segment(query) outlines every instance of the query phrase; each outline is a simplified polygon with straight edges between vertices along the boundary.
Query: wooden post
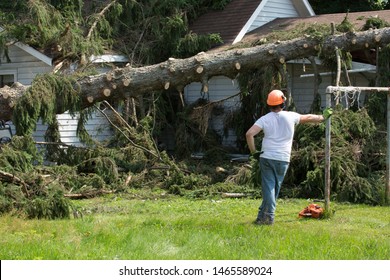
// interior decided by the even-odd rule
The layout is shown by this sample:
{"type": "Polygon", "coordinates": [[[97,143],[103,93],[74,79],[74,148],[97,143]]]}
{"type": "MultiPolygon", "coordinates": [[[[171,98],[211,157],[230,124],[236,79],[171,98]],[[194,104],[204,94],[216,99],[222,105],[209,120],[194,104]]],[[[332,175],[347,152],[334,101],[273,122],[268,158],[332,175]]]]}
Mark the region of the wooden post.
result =
{"type": "Polygon", "coordinates": [[[386,205],[389,205],[390,203],[390,89],[389,92],[387,94],[387,148],[386,167],[386,182],[385,197],[385,201],[386,205]]]}
{"type": "MultiPolygon", "coordinates": [[[[331,184],[330,167],[330,163],[331,133],[331,118],[326,119],[326,133],[325,154],[325,210],[328,211],[330,210],[330,194],[331,184]]],[[[331,95],[332,93],[327,91],[326,94],[326,107],[331,108],[331,95]]]]}

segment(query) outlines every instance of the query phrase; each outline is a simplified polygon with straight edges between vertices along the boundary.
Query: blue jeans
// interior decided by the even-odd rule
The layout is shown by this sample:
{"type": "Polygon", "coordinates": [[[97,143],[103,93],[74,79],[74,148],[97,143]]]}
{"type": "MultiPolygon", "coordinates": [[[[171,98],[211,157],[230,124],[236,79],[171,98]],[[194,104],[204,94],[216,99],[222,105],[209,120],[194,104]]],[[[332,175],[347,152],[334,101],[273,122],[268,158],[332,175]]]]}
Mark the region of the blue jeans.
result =
{"type": "Polygon", "coordinates": [[[287,172],[289,166],[289,162],[274,160],[266,158],[260,158],[260,163],[259,161],[261,179],[262,195],[262,202],[260,206],[257,218],[257,222],[265,224],[273,224],[275,215],[276,205],[276,201],[278,197],[280,191],[281,185],[287,172]]]}

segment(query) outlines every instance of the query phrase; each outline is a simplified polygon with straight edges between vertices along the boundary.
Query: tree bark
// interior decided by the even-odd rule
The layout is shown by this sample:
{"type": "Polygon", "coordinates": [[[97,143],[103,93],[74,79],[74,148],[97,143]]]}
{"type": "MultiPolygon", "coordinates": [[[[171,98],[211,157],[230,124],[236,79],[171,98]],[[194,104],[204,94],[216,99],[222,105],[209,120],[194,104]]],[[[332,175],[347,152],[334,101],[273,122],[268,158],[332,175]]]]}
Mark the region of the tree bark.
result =
{"type": "MultiPolygon", "coordinates": [[[[249,48],[235,49],[217,52],[201,53],[187,59],[175,59],[171,58],[159,64],[138,68],[126,67],[116,69],[107,73],[86,77],[79,80],[80,96],[84,108],[92,106],[94,103],[110,99],[122,99],[145,94],[155,91],[173,89],[182,92],[185,86],[193,82],[201,82],[214,76],[222,75],[233,79],[241,72],[260,68],[271,63],[283,63],[289,60],[317,55],[320,50],[324,53],[334,53],[336,47],[347,51],[364,50],[386,45],[390,43],[390,27],[374,30],[330,36],[321,41],[317,39],[309,37],[295,39],[278,43],[272,43],[249,48]]],[[[11,120],[14,105],[20,96],[24,94],[28,87],[18,84],[12,87],[4,87],[0,89],[0,120],[11,120]]]]}

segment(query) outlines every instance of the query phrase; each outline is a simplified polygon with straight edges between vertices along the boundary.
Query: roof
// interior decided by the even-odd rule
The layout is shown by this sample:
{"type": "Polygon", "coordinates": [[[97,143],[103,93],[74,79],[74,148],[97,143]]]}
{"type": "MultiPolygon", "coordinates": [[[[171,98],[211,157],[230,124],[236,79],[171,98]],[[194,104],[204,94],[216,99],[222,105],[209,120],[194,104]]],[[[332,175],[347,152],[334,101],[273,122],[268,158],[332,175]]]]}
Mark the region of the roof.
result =
{"type": "MultiPolygon", "coordinates": [[[[240,43],[246,45],[258,41],[263,37],[265,37],[273,32],[280,31],[286,31],[291,30],[302,24],[310,25],[313,24],[329,24],[333,21],[336,25],[342,23],[346,16],[349,22],[353,24],[356,31],[360,31],[370,17],[378,18],[386,20],[390,17],[390,10],[380,10],[378,11],[372,11],[360,12],[346,13],[324,14],[310,17],[300,18],[302,17],[290,18],[278,18],[246,34],[240,43]]],[[[375,50],[370,50],[369,52],[355,51],[352,54],[354,61],[358,61],[371,64],[376,66],[376,54],[375,50]]],[[[220,49],[224,48],[222,45],[220,49]]],[[[223,46],[227,47],[229,46],[225,45],[223,46]]]]}
{"type": "MultiPolygon", "coordinates": [[[[273,9],[287,3],[291,5],[292,9],[295,9],[299,16],[310,16],[315,14],[307,0],[286,0],[282,1],[268,0],[232,0],[223,10],[217,11],[210,11],[198,18],[190,27],[191,31],[198,34],[207,34],[216,33],[220,34],[224,44],[232,44],[238,42],[250,28],[261,12],[269,13],[266,7],[273,9]]],[[[276,15],[272,15],[274,19],[276,15]]]]}
{"type": "MultiPolygon", "coordinates": [[[[278,18],[246,34],[243,40],[247,42],[257,40],[264,36],[268,35],[272,32],[277,31],[286,31],[294,29],[299,24],[330,24],[332,21],[336,24],[340,24],[345,18],[347,14],[345,13],[337,13],[333,14],[325,14],[308,17],[282,18],[278,18]]],[[[356,31],[361,30],[366,22],[367,18],[374,17],[380,18],[385,20],[390,18],[390,10],[381,10],[379,11],[374,11],[358,12],[348,13],[348,19],[354,26],[356,31]]]]}
{"type": "Polygon", "coordinates": [[[262,1],[260,0],[233,0],[226,6],[224,10],[218,11],[211,11],[199,17],[196,22],[193,23],[190,28],[194,33],[201,34],[219,33],[224,43],[232,43],[242,28],[255,11],[262,1]]]}
{"type": "Polygon", "coordinates": [[[21,42],[16,42],[15,45],[26,52],[50,66],[52,66],[52,58],[49,57],[35,49],[21,42]]]}

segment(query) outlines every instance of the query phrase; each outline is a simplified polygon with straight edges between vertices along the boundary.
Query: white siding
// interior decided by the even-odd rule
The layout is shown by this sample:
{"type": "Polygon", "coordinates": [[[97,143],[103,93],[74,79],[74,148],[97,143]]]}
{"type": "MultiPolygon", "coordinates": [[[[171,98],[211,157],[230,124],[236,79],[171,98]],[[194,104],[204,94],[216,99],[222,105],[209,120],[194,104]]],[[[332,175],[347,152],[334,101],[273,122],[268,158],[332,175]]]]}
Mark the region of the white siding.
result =
{"type": "Polygon", "coordinates": [[[2,61],[0,67],[0,71],[13,71],[16,73],[15,77],[15,81],[19,82],[25,85],[30,85],[37,74],[42,74],[51,71],[52,67],[43,62],[31,55],[27,53],[18,47],[13,45],[9,47],[9,57],[11,61],[7,62],[3,56],[2,61]]]}
{"type": "MultiPolygon", "coordinates": [[[[94,112],[90,118],[85,125],[86,129],[92,138],[93,139],[100,142],[107,140],[114,135],[112,129],[105,117],[99,112],[94,112]]],[[[57,115],[57,119],[59,123],[60,134],[61,136],[61,141],[65,143],[71,145],[80,146],[84,145],[80,141],[76,134],[78,120],[78,116],[72,117],[69,113],[65,113],[60,115],[57,115]]]]}
{"type": "MultiPolygon", "coordinates": [[[[190,104],[203,97],[211,101],[218,101],[237,94],[240,90],[237,81],[228,78],[223,76],[219,76],[217,77],[212,77],[209,81],[209,93],[204,96],[201,92],[201,83],[192,83],[185,88],[184,93],[185,97],[185,101],[190,104]]],[[[228,99],[223,102],[224,113],[223,115],[213,116],[209,124],[210,128],[216,131],[221,137],[224,133],[223,128],[225,115],[229,114],[229,111],[233,111],[237,109],[240,105],[240,100],[238,96],[228,99]]],[[[223,146],[235,146],[235,142],[236,138],[233,132],[229,131],[227,136],[223,138],[223,146]]]]}
{"type": "Polygon", "coordinates": [[[245,34],[273,20],[277,18],[288,17],[297,17],[300,15],[296,9],[291,0],[263,0],[244,26],[243,27],[235,39],[233,43],[234,44],[238,42],[243,38],[245,34]]]}
{"type": "Polygon", "coordinates": [[[292,0],[268,0],[247,31],[247,33],[277,18],[294,17],[298,17],[299,15],[291,1],[292,0]]]}
{"type": "MultiPolygon", "coordinates": [[[[301,77],[301,75],[313,73],[312,68],[310,64],[305,64],[305,68],[302,64],[287,64],[288,70],[291,77],[289,85],[294,102],[298,112],[303,113],[309,112],[311,106],[313,101],[314,95],[314,77],[301,77]]],[[[321,106],[323,109],[326,105],[326,95],[325,93],[328,86],[335,85],[331,82],[335,79],[330,75],[322,75],[321,77],[322,81],[319,87],[319,91],[321,98],[321,106]]],[[[365,77],[369,77],[373,78],[373,74],[365,73],[365,75],[358,73],[350,73],[349,77],[353,86],[369,86],[369,80],[365,77]]],[[[361,92],[359,102],[360,105],[364,105],[364,100],[365,94],[361,92]]],[[[341,76],[341,80],[346,86],[345,78],[344,74],[341,76]]],[[[328,71],[319,66],[319,72],[326,72],[328,71]]]]}

